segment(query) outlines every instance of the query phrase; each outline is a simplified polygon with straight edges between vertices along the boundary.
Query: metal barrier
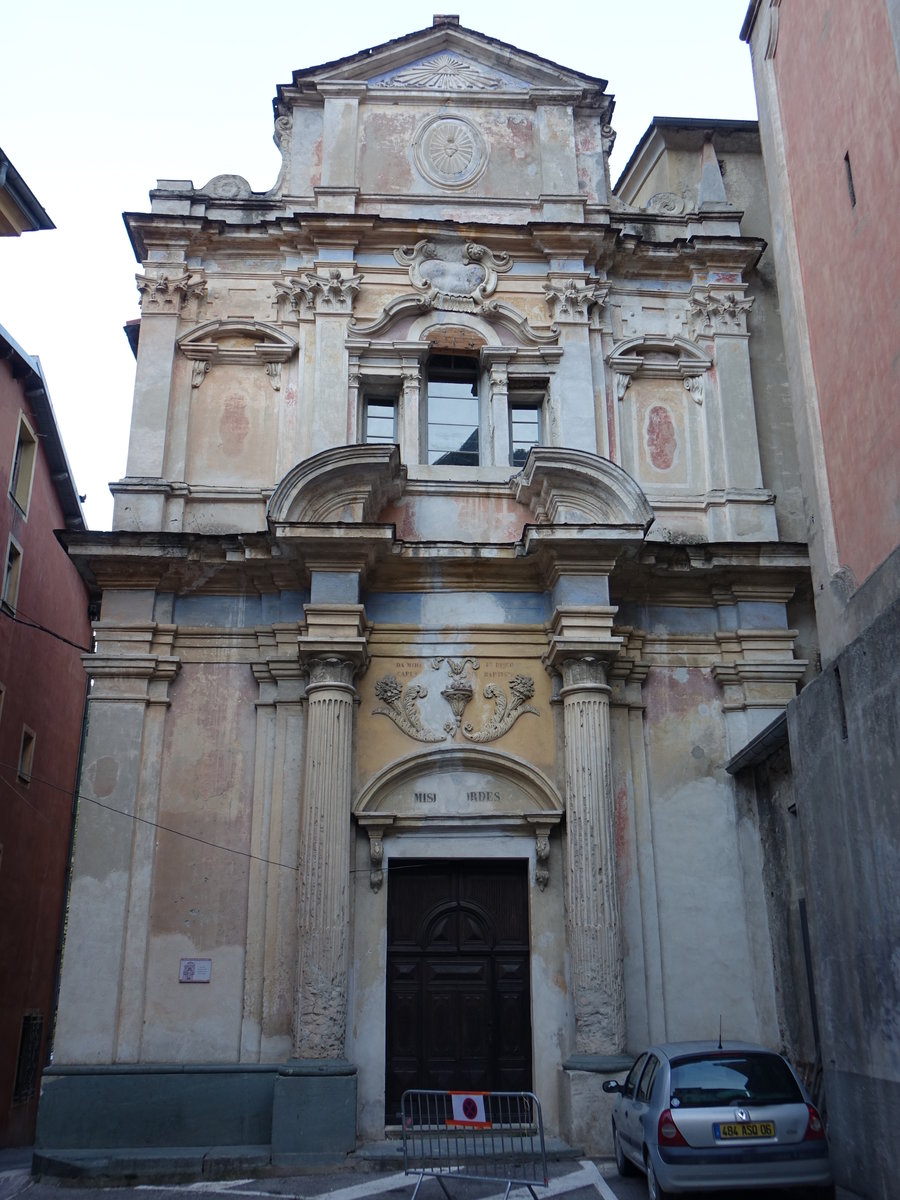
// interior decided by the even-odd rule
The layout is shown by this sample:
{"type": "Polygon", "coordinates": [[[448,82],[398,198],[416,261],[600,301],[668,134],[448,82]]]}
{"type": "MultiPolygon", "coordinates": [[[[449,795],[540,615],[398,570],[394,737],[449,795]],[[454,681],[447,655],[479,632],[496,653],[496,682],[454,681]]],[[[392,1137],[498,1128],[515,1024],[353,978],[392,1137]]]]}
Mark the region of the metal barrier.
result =
{"type": "Polygon", "coordinates": [[[506,1199],[514,1186],[527,1187],[533,1198],[538,1200],[533,1186],[549,1186],[541,1109],[537,1096],[527,1092],[456,1092],[409,1090],[402,1095],[401,1107],[405,1174],[419,1174],[411,1200],[415,1198],[426,1175],[435,1177],[448,1199],[452,1200],[444,1182],[444,1177],[507,1183],[506,1199]]]}

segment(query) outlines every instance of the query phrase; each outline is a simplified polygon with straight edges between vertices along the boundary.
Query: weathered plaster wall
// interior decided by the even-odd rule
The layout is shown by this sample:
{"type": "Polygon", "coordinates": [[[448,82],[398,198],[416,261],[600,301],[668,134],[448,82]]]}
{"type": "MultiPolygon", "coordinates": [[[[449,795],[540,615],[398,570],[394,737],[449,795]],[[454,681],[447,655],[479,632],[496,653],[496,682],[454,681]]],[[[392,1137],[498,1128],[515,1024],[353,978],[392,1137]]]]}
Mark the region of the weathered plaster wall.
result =
{"type": "Polygon", "coordinates": [[[896,602],[856,640],[788,708],[795,791],[803,841],[812,948],[823,1050],[824,1085],[838,1182],[865,1195],[887,1199],[894,1191],[895,1171],[891,1153],[893,1116],[900,1104],[900,1060],[895,1033],[900,1016],[900,987],[897,967],[900,924],[897,881],[900,876],[900,831],[897,819],[897,780],[900,773],[900,691],[897,686],[895,656],[883,652],[900,641],[900,603],[896,602]]]}
{"type": "Polygon", "coordinates": [[[145,1031],[142,1041],[142,1061],[237,1061],[242,1004],[252,792],[256,683],[244,666],[185,664],[171,691],[171,708],[163,750],[159,823],[185,836],[159,832],[164,844],[158,852],[154,874],[147,967],[145,1031]],[[179,983],[180,958],[211,958],[211,983],[190,985],[179,983]]]}
{"type": "Polygon", "coordinates": [[[720,1014],[725,1036],[767,1041],[776,1033],[758,999],[758,988],[753,976],[747,914],[741,889],[734,884],[741,874],[735,801],[731,782],[721,767],[728,758],[719,688],[708,671],[678,667],[652,669],[645,684],[646,731],[663,968],[667,1036],[672,1039],[717,1037],[720,1014]]]}

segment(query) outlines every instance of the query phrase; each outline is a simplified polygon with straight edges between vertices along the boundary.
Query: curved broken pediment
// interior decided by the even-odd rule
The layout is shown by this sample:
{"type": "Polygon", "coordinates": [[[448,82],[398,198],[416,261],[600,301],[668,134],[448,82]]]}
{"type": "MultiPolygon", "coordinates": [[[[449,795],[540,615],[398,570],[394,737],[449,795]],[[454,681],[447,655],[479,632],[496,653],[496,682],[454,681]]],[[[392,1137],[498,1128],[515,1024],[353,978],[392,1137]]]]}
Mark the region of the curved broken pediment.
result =
{"type": "Polygon", "coordinates": [[[653,511],[640,487],[628,473],[609,460],[586,451],[545,447],[532,447],[521,472],[510,481],[516,501],[529,506],[538,524],[597,524],[645,532],[654,519],[653,511]]]}
{"type": "Polygon", "coordinates": [[[608,360],[614,372],[632,377],[639,374],[661,377],[685,378],[702,374],[712,366],[712,360],[694,343],[678,336],[644,335],[623,340],[613,347],[608,360]]]}
{"type": "Polygon", "coordinates": [[[495,300],[467,303],[466,307],[435,302],[426,294],[407,294],[394,298],[385,305],[381,313],[374,321],[363,323],[352,317],[349,324],[352,335],[370,337],[380,336],[403,320],[436,311],[449,311],[465,316],[471,315],[493,325],[500,326],[509,331],[520,345],[533,347],[549,345],[559,341],[559,328],[552,324],[546,332],[535,330],[524,315],[511,305],[495,300]]]}
{"type": "Polygon", "coordinates": [[[351,445],[323,451],[297,464],[281,481],[269,501],[267,519],[270,526],[318,523],[372,523],[383,509],[401,495],[407,470],[401,465],[398,446],[372,445],[351,445]]]}
{"type": "Polygon", "coordinates": [[[278,328],[259,321],[248,319],[216,319],[198,326],[176,340],[183,355],[193,362],[192,387],[199,387],[208,371],[215,365],[260,365],[265,369],[275,390],[280,390],[282,364],[290,358],[297,349],[296,340],[278,328]]]}

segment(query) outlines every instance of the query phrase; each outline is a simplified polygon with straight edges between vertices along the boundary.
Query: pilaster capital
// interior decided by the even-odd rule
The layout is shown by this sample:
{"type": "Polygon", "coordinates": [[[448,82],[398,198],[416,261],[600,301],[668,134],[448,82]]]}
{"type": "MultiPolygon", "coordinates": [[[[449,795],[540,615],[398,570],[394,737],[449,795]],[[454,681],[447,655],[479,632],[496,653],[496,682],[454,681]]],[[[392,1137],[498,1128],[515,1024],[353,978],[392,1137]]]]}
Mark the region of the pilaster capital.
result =
{"type": "Polygon", "coordinates": [[[354,679],[364,668],[364,662],[358,653],[345,653],[342,647],[340,652],[328,653],[307,652],[301,651],[301,657],[308,674],[307,693],[319,688],[332,687],[352,689],[354,679]]]}
{"type": "Polygon", "coordinates": [[[140,293],[142,314],[162,313],[178,316],[187,302],[193,300],[199,305],[207,296],[208,288],[204,273],[200,271],[184,271],[178,275],[165,273],[136,275],[136,284],[140,293]]]}
{"type": "Polygon", "coordinates": [[[690,322],[695,336],[739,335],[744,337],[747,332],[746,319],[753,303],[753,297],[742,295],[745,284],[730,284],[727,288],[701,287],[696,285],[692,287],[689,303],[690,322]]]}
{"type": "Polygon", "coordinates": [[[565,322],[584,323],[588,321],[592,309],[602,307],[606,302],[610,289],[595,278],[569,278],[552,278],[542,286],[551,318],[556,323],[565,322]]]}

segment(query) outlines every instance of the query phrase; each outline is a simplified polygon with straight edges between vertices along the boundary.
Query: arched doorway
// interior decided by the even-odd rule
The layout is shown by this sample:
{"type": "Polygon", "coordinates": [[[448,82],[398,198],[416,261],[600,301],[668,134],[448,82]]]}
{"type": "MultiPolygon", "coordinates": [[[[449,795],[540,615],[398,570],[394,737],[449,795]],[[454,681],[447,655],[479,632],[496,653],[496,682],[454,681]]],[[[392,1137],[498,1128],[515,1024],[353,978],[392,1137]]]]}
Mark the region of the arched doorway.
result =
{"type": "Polygon", "coordinates": [[[398,1124],[401,1095],[406,1088],[493,1090],[530,1090],[532,1083],[532,1055],[527,861],[523,860],[397,860],[388,870],[385,1123],[398,1124]]]}

